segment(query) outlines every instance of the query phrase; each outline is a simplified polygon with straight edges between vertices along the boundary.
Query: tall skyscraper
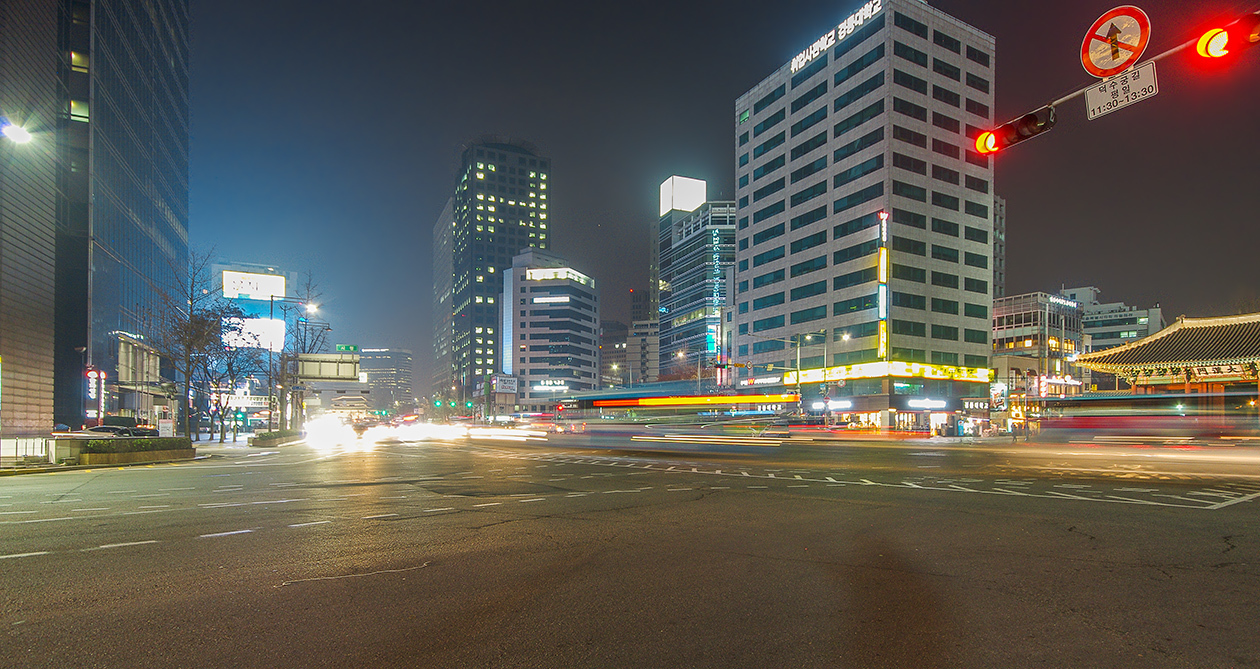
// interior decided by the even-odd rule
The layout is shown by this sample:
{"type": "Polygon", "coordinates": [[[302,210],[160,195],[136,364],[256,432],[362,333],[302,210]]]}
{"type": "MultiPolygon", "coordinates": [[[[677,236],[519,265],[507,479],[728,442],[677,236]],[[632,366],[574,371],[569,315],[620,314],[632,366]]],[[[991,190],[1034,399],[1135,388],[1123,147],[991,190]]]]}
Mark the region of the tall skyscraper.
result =
{"type": "MultiPolygon", "coordinates": [[[[450,382],[447,394],[464,402],[472,398],[477,382],[500,370],[502,361],[497,354],[501,341],[499,300],[503,289],[503,271],[512,266],[512,258],[524,249],[549,247],[548,192],[551,160],[540,156],[534,146],[487,136],[469,145],[464,151],[460,173],[450,207],[450,308],[440,302],[442,294],[435,295],[440,312],[433,315],[438,324],[450,313],[450,382]]],[[[435,253],[442,252],[447,241],[444,230],[435,230],[435,253]]],[[[447,271],[445,258],[435,258],[435,273],[447,271]]],[[[443,351],[434,350],[440,366],[443,351]]],[[[435,282],[439,287],[444,278],[435,275],[435,282]]]]}
{"type": "MultiPolygon", "coordinates": [[[[851,398],[853,411],[866,421],[902,427],[925,427],[935,414],[960,407],[959,398],[982,395],[981,383],[988,380],[992,267],[992,171],[990,160],[972,150],[975,136],[992,122],[994,38],[924,3],[907,0],[872,0],[852,9],[791,60],[738,99],[734,111],[738,191],[735,336],[736,356],[755,363],[754,374],[796,367],[798,355],[812,394],[837,381],[828,391],[851,398]]],[[[782,382],[793,386],[799,377],[789,373],[782,382]]]]}
{"type": "Polygon", "coordinates": [[[434,298],[432,316],[434,329],[432,343],[433,358],[430,373],[430,393],[432,398],[453,398],[454,389],[452,385],[453,363],[451,346],[454,334],[454,316],[452,308],[454,271],[453,240],[454,221],[453,212],[454,197],[447,202],[435,225],[433,233],[433,282],[434,298]]]}
{"type": "Polygon", "coordinates": [[[569,266],[566,260],[540,250],[530,249],[516,256],[503,278],[501,337],[502,341],[502,372],[518,377],[518,406],[525,411],[550,411],[554,406],[554,398],[561,395],[600,388],[599,345],[599,298],[595,280],[569,266]]]}
{"type": "Polygon", "coordinates": [[[410,411],[415,408],[415,398],[412,388],[412,352],[404,349],[374,348],[362,348],[360,352],[360,370],[365,373],[370,394],[372,408],[377,410],[410,411]]]}
{"type": "Polygon", "coordinates": [[[83,418],[83,359],[76,347],[87,346],[86,363],[107,375],[105,411],[139,416],[152,415],[155,400],[165,401],[160,379],[149,378],[154,355],[145,343],[145,317],[163,306],[161,292],[174,289],[188,269],[189,3],[185,0],[153,0],[139,4],[125,0],[67,0],[63,24],[64,83],[68,101],[59,124],[61,164],[57,246],[57,421],[73,425],[83,418]]]}
{"type": "Polygon", "coordinates": [[[163,292],[175,287],[188,270],[188,112],[189,9],[187,0],[154,0],[139,4],[122,0],[12,0],[1,5],[3,53],[0,57],[0,114],[33,130],[36,138],[26,147],[4,147],[0,215],[4,215],[4,264],[0,268],[0,352],[5,380],[3,421],[9,430],[46,433],[54,422],[75,426],[102,413],[152,419],[167,400],[157,356],[147,344],[146,316],[161,309],[163,292]],[[85,376],[90,368],[106,381],[89,391],[85,376]]]}
{"type": "Polygon", "coordinates": [[[0,124],[24,129],[34,136],[29,142],[19,144],[7,135],[0,138],[0,437],[46,435],[53,426],[55,249],[57,212],[57,131],[62,95],[58,84],[62,63],[58,39],[58,15],[60,4],[57,0],[14,0],[0,3],[0,117],[0,124]]]}
{"type": "Polygon", "coordinates": [[[659,366],[662,376],[678,378],[694,376],[698,370],[717,361],[721,312],[727,293],[727,269],[734,263],[736,210],[735,202],[707,202],[707,186],[705,181],[674,176],[662,184],[660,209],[662,213],[656,227],[658,260],[659,366]],[[690,186],[690,197],[679,197],[680,181],[690,186]]]}

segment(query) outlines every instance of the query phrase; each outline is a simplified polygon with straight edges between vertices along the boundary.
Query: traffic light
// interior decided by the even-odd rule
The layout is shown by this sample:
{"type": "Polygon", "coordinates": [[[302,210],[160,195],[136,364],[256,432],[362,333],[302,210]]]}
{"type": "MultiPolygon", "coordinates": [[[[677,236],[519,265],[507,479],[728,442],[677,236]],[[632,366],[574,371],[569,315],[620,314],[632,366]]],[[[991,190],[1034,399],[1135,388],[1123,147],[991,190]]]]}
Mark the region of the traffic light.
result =
{"type": "Polygon", "coordinates": [[[1048,131],[1053,128],[1057,121],[1054,108],[1050,105],[1024,115],[992,130],[982,132],[977,138],[975,146],[978,152],[982,154],[988,154],[995,153],[1008,147],[1048,131]]]}
{"type": "Polygon", "coordinates": [[[442,404],[440,400],[434,400],[433,404],[435,408],[440,408],[442,404]]]}
{"type": "Polygon", "coordinates": [[[713,366],[714,369],[725,369],[731,366],[725,363],[715,363],[713,366]]]}
{"type": "Polygon", "coordinates": [[[1246,15],[1230,24],[1206,30],[1196,42],[1195,51],[1201,57],[1211,59],[1221,58],[1233,54],[1260,43],[1260,13],[1246,15]]]}
{"type": "Polygon", "coordinates": [[[465,407],[470,409],[473,408],[474,404],[472,401],[466,401],[465,403],[465,407]]]}

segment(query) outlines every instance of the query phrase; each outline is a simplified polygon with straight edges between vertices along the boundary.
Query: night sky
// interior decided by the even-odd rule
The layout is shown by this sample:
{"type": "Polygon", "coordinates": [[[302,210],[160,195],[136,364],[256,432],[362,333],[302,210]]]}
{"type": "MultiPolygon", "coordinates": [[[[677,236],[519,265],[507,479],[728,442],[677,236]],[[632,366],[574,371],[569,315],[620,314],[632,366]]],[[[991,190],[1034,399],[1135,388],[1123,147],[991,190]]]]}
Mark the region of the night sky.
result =
{"type": "MultiPolygon", "coordinates": [[[[323,311],[339,343],[410,348],[416,354],[418,393],[425,393],[431,325],[431,231],[452,190],[462,145],[488,132],[533,142],[553,162],[550,196],[554,250],[600,282],[605,319],[629,320],[629,288],[646,288],[649,224],[657,214],[658,184],[673,173],[706,179],[711,199],[734,199],[733,101],[858,7],[858,2],[669,2],[665,3],[212,0],[193,2],[191,236],[193,246],[234,261],[270,263],[291,272],[313,271],[324,292],[323,311]]],[[[1094,284],[1104,299],[1145,307],[1161,302],[1167,319],[1260,310],[1260,125],[1259,46],[1224,67],[1206,68],[1182,54],[1158,63],[1158,96],[1089,122],[1081,99],[1061,106],[1056,129],[996,157],[995,192],[1008,200],[1008,294],[1094,284]]],[[[1114,5],[1113,0],[936,0],[930,4],[996,37],[996,120],[1006,121],[1094,81],[1078,63],[1081,40],[1092,21],[1114,5]]],[[[1147,57],[1183,41],[1222,16],[1260,9],[1256,2],[1144,0],[1154,30],[1147,57]]]]}

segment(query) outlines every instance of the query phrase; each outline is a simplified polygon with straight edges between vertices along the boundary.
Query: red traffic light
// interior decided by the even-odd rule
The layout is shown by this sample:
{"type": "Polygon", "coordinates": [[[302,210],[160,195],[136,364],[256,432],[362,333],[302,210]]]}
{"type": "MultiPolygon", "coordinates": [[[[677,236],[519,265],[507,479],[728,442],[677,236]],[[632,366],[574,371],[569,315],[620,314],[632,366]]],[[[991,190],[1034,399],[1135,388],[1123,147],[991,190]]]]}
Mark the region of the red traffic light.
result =
{"type": "Polygon", "coordinates": [[[1234,22],[1224,27],[1215,27],[1207,30],[1200,36],[1195,45],[1195,52],[1202,58],[1214,59],[1224,57],[1260,43],[1260,13],[1246,15],[1234,22]]]}
{"type": "Polygon", "coordinates": [[[1045,132],[1053,128],[1057,121],[1054,108],[1050,106],[1046,106],[1007,123],[992,130],[980,133],[977,137],[975,146],[977,151],[982,154],[991,154],[1045,132]]]}

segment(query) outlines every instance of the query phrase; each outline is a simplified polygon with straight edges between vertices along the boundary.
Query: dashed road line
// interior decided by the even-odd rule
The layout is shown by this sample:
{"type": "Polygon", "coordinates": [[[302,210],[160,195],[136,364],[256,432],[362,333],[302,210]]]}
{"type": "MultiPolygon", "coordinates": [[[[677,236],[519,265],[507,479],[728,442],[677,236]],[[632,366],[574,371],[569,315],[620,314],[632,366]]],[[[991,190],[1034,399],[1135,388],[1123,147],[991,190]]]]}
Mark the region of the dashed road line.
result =
{"type": "Polygon", "coordinates": [[[250,529],[245,529],[239,530],[217,533],[203,534],[198,538],[215,538],[249,533],[253,533],[254,530],[250,529]]]}

